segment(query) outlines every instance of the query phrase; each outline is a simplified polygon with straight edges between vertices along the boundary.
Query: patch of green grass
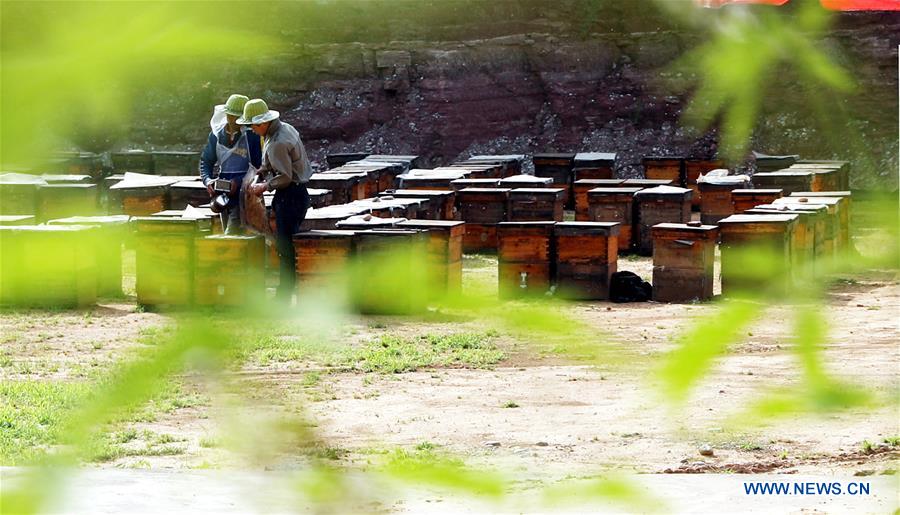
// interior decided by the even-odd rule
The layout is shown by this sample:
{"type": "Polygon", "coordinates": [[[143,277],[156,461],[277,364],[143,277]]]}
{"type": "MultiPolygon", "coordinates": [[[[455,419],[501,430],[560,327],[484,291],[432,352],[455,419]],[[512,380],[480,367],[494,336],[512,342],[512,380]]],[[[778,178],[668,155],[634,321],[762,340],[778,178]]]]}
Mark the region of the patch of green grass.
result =
{"type": "Polygon", "coordinates": [[[263,334],[249,337],[238,350],[238,360],[261,366],[267,366],[272,364],[296,361],[312,361],[319,362],[327,366],[344,362],[348,352],[347,348],[330,345],[318,339],[308,339],[293,335],[284,335],[263,334]]]}
{"type": "Polygon", "coordinates": [[[41,455],[49,448],[60,441],[62,428],[66,416],[90,391],[89,384],[76,382],[66,383],[31,381],[5,381],[0,384],[0,465],[20,465],[29,463],[41,455]]]}
{"type": "Polygon", "coordinates": [[[763,449],[763,446],[756,442],[751,441],[747,441],[740,444],[738,447],[739,450],[747,452],[758,451],[763,449]]]}
{"type": "Polygon", "coordinates": [[[366,372],[397,373],[413,371],[423,368],[449,366],[454,367],[485,368],[504,359],[504,354],[490,341],[492,337],[482,333],[456,333],[447,335],[426,334],[416,338],[409,338],[392,335],[384,335],[358,349],[351,358],[355,368],[366,372]]]}
{"type": "Polygon", "coordinates": [[[867,454],[871,454],[875,449],[875,445],[871,442],[867,440],[863,440],[862,444],[861,445],[861,449],[862,453],[867,454]]]}
{"type": "Polygon", "coordinates": [[[883,442],[893,447],[895,447],[900,446],[900,436],[897,436],[893,437],[883,438],[883,442]]]}
{"type": "Polygon", "coordinates": [[[318,446],[312,448],[311,454],[316,457],[322,459],[335,460],[339,460],[348,454],[349,454],[349,450],[336,447],[324,447],[318,446]]]}
{"type": "Polygon", "coordinates": [[[317,372],[307,372],[303,377],[300,384],[305,388],[309,388],[318,385],[321,379],[321,373],[317,372]]]}
{"type": "Polygon", "coordinates": [[[16,343],[21,341],[22,336],[19,332],[3,330],[4,334],[0,337],[0,344],[7,344],[16,343]]]}
{"type": "Polygon", "coordinates": [[[220,439],[212,437],[204,437],[199,440],[199,446],[203,448],[214,448],[221,447],[222,443],[220,439]]]}
{"type": "Polygon", "coordinates": [[[438,446],[431,442],[427,441],[423,441],[415,446],[415,450],[421,452],[430,451],[434,451],[438,446]]]}
{"type": "Polygon", "coordinates": [[[508,401],[502,405],[502,408],[516,408],[520,407],[516,402],[512,401],[508,401]]]}
{"type": "Polygon", "coordinates": [[[142,345],[153,346],[159,345],[172,337],[174,327],[167,325],[163,325],[161,326],[154,326],[142,328],[138,334],[137,342],[142,345]]]}

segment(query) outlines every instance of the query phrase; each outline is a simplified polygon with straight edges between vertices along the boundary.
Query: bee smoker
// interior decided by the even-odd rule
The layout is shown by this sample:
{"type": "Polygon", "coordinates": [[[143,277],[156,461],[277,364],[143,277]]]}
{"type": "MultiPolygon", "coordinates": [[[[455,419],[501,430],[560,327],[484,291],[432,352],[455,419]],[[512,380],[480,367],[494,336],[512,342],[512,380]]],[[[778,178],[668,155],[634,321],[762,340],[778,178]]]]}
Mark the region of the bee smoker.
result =
{"type": "Polygon", "coordinates": [[[222,213],[226,207],[230,200],[229,194],[231,193],[232,187],[232,181],[225,179],[215,179],[213,182],[213,190],[218,193],[211,203],[211,210],[216,213],[222,213]]]}

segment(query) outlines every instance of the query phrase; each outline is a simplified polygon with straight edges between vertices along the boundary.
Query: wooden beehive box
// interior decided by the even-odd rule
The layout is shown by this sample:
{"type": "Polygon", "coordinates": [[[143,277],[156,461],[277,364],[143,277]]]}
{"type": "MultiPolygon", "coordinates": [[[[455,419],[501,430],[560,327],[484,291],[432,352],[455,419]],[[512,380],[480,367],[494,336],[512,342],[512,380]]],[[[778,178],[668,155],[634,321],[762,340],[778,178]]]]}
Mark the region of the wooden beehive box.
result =
{"type": "Polygon", "coordinates": [[[544,154],[533,154],[534,174],[540,177],[549,177],[553,180],[552,184],[554,188],[565,188],[566,205],[570,204],[574,206],[574,198],[570,198],[571,194],[571,187],[573,182],[575,153],[544,153],[544,154]]]}
{"type": "Polygon", "coordinates": [[[53,184],[43,185],[38,188],[38,205],[37,214],[39,219],[45,221],[51,219],[75,216],[87,216],[96,214],[98,207],[98,190],[96,184],[53,184]]]}
{"type": "Polygon", "coordinates": [[[764,205],[746,211],[745,214],[752,215],[780,214],[797,215],[798,219],[793,232],[792,253],[792,275],[796,278],[801,278],[808,274],[815,275],[815,266],[817,254],[817,244],[824,242],[825,221],[824,221],[825,213],[817,210],[791,210],[789,205],[764,205]]]}
{"type": "Polygon", "coordinates": [[[787,169],[773,172],[757,173],[752,176],[752,181],[755,188],[783,189],[784,195],[789,195],[796,191],[810,191],[815,173],[803,170],[791,170],[787,169]]]}
{"type": "Polygon", "coordinates": [[[38,189],[40,180],[35,178],[25,178],[23,181],[5,178],[0,180],[0,214],[5,215],[36,215],[38,208],[38,189]]]}
{"type": "Polygon", "coordinates": [[[786,214],[754,215],[740,214],[727,217],[719,222],[721,245],[721,274],[723,295],[757,295],[786,294],[791,284],[791,273],[793,238],[793,232],[799,216],[786,214]]]}
{"type": "Polygon", "coordinates": [[[311,177],[307,184],[307,188],[322,189],[326,189],[331,191],[333,204],[345,204],[361,198],[365,198],[366,182],[368,176],[364,173],[352,173],[348,174],[330,173],[315,173],[311,177]]]}
{"type": "Polygon", "coordinates": [[[466,229],[463,240],[463,251],[466,253],[485,253],[496,252],[498,243],[497,236],[497,223],[485,224],[466,222],[466,229]]]}
{"type": "Polygon", "coordinates": [[[110,207],[110,213],[120,213],[132,216],[148,216],[154,213],[168,209],[167,201],[168,199],[167,190],[167,186],[155,185],[129,188],[111,189],[109,193],[115,192],[115,196],[121,200],[121,211],[114,210],[112,204],[110,207]]]}
{"type": "Polygon", "coordinates": [[[296,271],[299,278],[303,281],[332,277],[347,271],[347,267],[353,254],[353,238],[356,231],[342,230],[312,230],[294,234],[293,241],[296,257],[296,271]]]}
{"type": "Polygon", "coordinates": [[[756,167],[758,172],[769,172],[786,168],[796,163],[799,158],[799,155],[779,155],[781,156],[763,154],[756,152],[752,152],[755,159],[756,167]]]}
{"type": "Polygon", "coordinates": [[[110,216],[78,216],[47,221],[47,225],[60,226],[70,226],[77,225],[96,228],[94,232],[95,238],[93,245],[96,251],[97,296],[119,297],[123,294],[122,289],[122,256],[123,246],[130,241],[132,234],[132,226],[128,215],[112,215],[110,216]]]}
{"type": "Polygon", "coordinates": [[[450,182],[450,188],[454,191],[459,191],[468,188],[499,188],[501,179],[499,178],[467,178],[463,179],[457,179],[450,182]]]}
{"type": "Polygon", "coordinates": [[[504,167],[498,163],[487,163],[469,164],[455,163],[445,167],[441,167],[436,170],[457,170],[462,171],[470,178],[502,178],[504,167]]]}
{"type": "Polygon", "coordinates": [[[407,220],[397,224],[397,228],[427,231],[428,237],[427,250],[429,266],[429,275],[432,286],[431,290],[438,294],[448,292],[457,292],[461,289],[462,273],[462,246],[464,235],[466,231],[466,224],[460,221],[438,220],[407,220]]]}
{"type": "Polygon", "coordinates": [[[499,180],[499,184],[498,187],[511,189],[520,188],[549,188],[552,184],[552,179],[545,177],[537,177],[532,175],[520,174],[521,175],[510,176],[499,180]]]}
{"type": "Polygon", "coordinates": [[[326,155],[326,162],[330,170],[331,169],[337,168],[351,162],[364,159],[370,154],[362,152],[347,152],[345,153],[330,153],[326,155]]]}
{"type": "Polygon", "coordinates": [[[350,200],[360,200],[362,199],[376,197],[379,191],[381,191],[380,186],[383,181],[387,183],[384,189],[388,188],[390,184],[393,184],[393,176],[388,182],[388,178],[384,176],[384,168],[376,168],[369,167],[359,170],[354,173],[366,174],[361,183],[362,188],[360,192],[350,200]]]}
{"type": "Polygon", "coordinates": [[[666,179],[627,179],[620,185],[623,187],[632,187],[649,188],[659,186],[678,186],[677,182],[670,181],[666,179]]]}
{"type": "Polygon", "coordinates": [[[569,183],[571,179],[572,171],[574,167],[575,153],[537,153],[532,156],[532,160],[536,176],[553,178],[553,183],[565,185],[569,183]]]}
{"type": "Polygon", "coordinates": [[[637,217],[634,223],[636,228],[635,241],[638,252],[644,255],[652,255],[652,227],[657,224],[664,223],[686,223],[690,221],[692,190],[670,186],[659,186],[638,191],[634,195],[637,217]]]}
{"type": "Polygon", "coordinates": [[[584,179],[612,179],[616,176],[614,170],[616,157],[615,153],[592,152],[576,153],[573,164],[573,182],[584,179]]]}
{"type": "Polygon", "coordinates": [[[620,252],[628,251],[633,244],[634,210],[634,194],[641,190],[641,188],[596,188],[588,191],[587,195],[589,207],[588,212],[588,220],[594,222],[614,222],[619,223],[619,233],[617,239],[620,252]]]}
{"type": "Polygon", "coordinates": [[[498,276],[500,296],[504,298],[543,295],[549,290],[551,284],[553,259],[552,240],[554,222],[504,222],[497,225],[498,255],[498,276]]]}
{"type": "Polygon", "coordinates": [[[326,189],[308,188],[307,189],[310,201],[309,207],[314,208],[320,208],[334,204],[331,191],[326,189]]]}
{"type": "Polygon", "coordinates": [[[159,216],[161,217],[138,217],[133,221],[136,234],[136,286],[138,303],[142,305],[157,306],[189,306],[194,302],[195,245],[196,239],[211,234],[211,222],[209,218],[190,219],[159,216]]]}
{"type": "Polygon", "coordinates": [[[140,150],[130,150],[121,152],[112,152],[110,156],[115,173],[120,173],[131,172],[145,174],[154,174],[153,154],[140,150]]]}
{"type": "Polygon", "coordinates": [[[847,161],[833,160],[804,160],[799,160],[795,163],[797,166],[808,167],[814,167],[837,168],[839,177],[840,177],[838,190],[849,190],[850,188],[849,179],[851,170],[850,169],[850,163],[847,161]]]}
{"type": "Polygon", "coordinates": [[[200,153],[195,151],[152,151],[153,161],[153,169],[155,174],[166,176],[177,176],[192,175],[196,173],[199,167],[200,157],[200,153]]]}
{"type": "Polygon", "coordinates": [[[0,226],[0,247],[3,251],[3,256],[0,260],[0,303],[16,307],[57,308],[83,307],[94,304],[97,298],[96,231],[93,227],[74,225],[69,226],[49,225],[23,225],[19,226],[0,226]]]}
{"type": "Polygon", "coordinates": [[[403,174],[397,176],[395,183],[396,189],[415,189],[438,190],[453,190],[451,183],[456,180],[467,178],[470,173],[464,169],[445,169],[441,170],[429,170],[415,169],[403,174]]]}
{"type": "Polygon", "coordinates": [[[732,198],[732,191],[738,189],[746,188],[751,185],[747,182],[738,182],[724,183],[701,181],[697,185],[701,195],[700,211],[701,213],[701,220],[703,224],[714,225],[721,219],[734,214],[734,208],[732,198]]]}
{"type": "Polygon", "coordinates": [[[71,174],[88,175],[92,177],[99,177],[102,170],[101,163],[101,159],[99,155],[91,152],[55,152],[47,166],[49,170],[57,171],[67,174],[71,174]]]}
{"type": "Polygon", "coordinates": [[[363,213],[385,218],[410,218],[414,217],[418,211],[418,202],[412,202],[395,200],[391,197],[375,197],[354,201],[348,205],[360,209],[363,213]]]}
{"type": "Polygon", "coordinates": [[[521,174],[522,166],[527,156],[523,154],[512,154],[510,155],[475,155],[464,161],[460,164],[494,164],[502,167],[501,176],[506,177],[521,174]]]}
{"type": "Polygon", "coordinates": [[[383,195],[374,198],[357,201],[368,208],[370,213],[382,217],[396,217],[412,219],[417,218],[421,215],[426,215],[429,208],[430,203],[429,199],[408,197],[404,198],[396,198],[391,195],[383,195]]]}
{"type": "Polygon", "coordinates": [[[699,208],[702,200],[702,195],[699,190],[698,181],[701,175],[705,175],[712,170],[726,168],[723,162],[715,160],[686,158],[684,168],[684,181],[683,186],[693,191],[692,202],[693,206],[699,208]]]}
{"type": "Polygon", "coordinates": [[[421,264],[425,260],[428,237],[427,232],[407,229],[357,231],[354,236],[355,262],[351,276],[351,296],[355,305],[360,312],[368,314],[409,314],[423,311],[427,304],[427,299],[433,295],[427,275],[429,269],[421,264]]]}
{"type": "Polygon", "coordinates": [[[619,223],[611,222],[563,222],[555,225],[553,229],[553,243],[556,281],[558,294],[566,298],[586,300],[605,300],[609,298],[609,285],[611,276],[617,269],[619,223]]]}
{"type": "Polygon", "coordinates": [[[438,190],[390,190],[381,194],[388,195],[398,199],[407,198],[425,198],[429,200],[424,213],[424,218],[435,220],[453,220],[456,216],[456,195],[454,191],[438,190]]]}
{"type": "Polygon", "coordinates": [[[625,179],[580,179],[575,181],[572,188],[575,201],[575,221],[589,221],[589,214],[588,191],[595,188],[613,188],[621,186],[625,179]]]}
{"type": "Polygon", "coordinates": [[[644,178],[652,180],[663,180],[668,181],[667,184],[677,185],[681,185],[685,184],[684,179],[685,175],[684,166],[684,158],[677,156],[668,157],[662,156],[647,156],[642,159],[642,163],[644,170],[644,178]]]}
{"type": "Polygon", "coordinates": [[[789,204],[822,205],[827,207],[826,238],[824,244],[826,254],[832,254],[837,258],[849,245],[849,232],[845,227],[845,219],[843,211],[844,203],[848,199],[843,199],[839,197],[810,197],[812,196],[796,197],[790,196],[776,200],[773,204],[778,205],[789,204]]]}
{"type": "Polygon", "coordinates": [[[263,301],[265,297],[264,260],[265,256],[265,239],[261,236],[212,235],[196,239],[194,259],[196,268],[194,279],[194,294],[195,304],[201,306],[245,306],[251,303],[263,301]]]}
{"type": "Polygon", "coordinates": [[[222,224],[221,216],[211,211],[211,209],[202,207],[196,208],[190,206],[183,210],[179,210],[171,209],[153,213],[149,216],[160,218],[160,217],[171,218],[196,219],[205,219],[209,221],[211,234],[220,234],[224,232],[224,228],[222,224]]]}
{"type": "Polygon", "coordinates": [[[503,188],[466,188],[456,193],[457,208],[463,221],[470,223],[485,224],[498,223],[505,220],[510,190],[503,188]]]}
{"type": "Polygon", "coordinates": [[[422,156],[416,155],[386,154],[369,154],[364,160],[372,162],[395,163],[402,163],[405,169],[407,170],[424,166],[425,160],[422,156]]]}
{"type": "Polygon", "coordinates": [[[170,209],[184,209],[189,205],[196,207],[210,202],[210,196],[206,187],[201,181],[180,181],[171,185],[168,189],[168,205],[170,209]]]}
{"type": "Polygon", "coordinates": [[[496,224],[506,219],[509,189],[501,188],[467,188],[456,192],[457,208],[460,217],[467,225],[464,241],[464,252],[478,252],[495,250],[497,247],[496,224]]]}
{"type": "Polygon", "coordinates": [[[739,214],[758,205],[771,203],[772,201],[783,196],[783,189],[734,189],[731,193],[733,212],[739,214]]]}
{"type": "Polygon", "coordinates": [[[852,221],[852,195],[850,191],[804,192],[793,192],[790,197],[807,198],[807,203],[811,202],[815,203],[814,199],[823,198],[838,198],[837,209],[839,220],[838,237],[837,244],[839,249],[848,250],[851,244],[850,233],[850,229],[852,221]]]}
{"type": "Polygon", "coordinates": [[[836,217],[829,213],[829,206],[813,205],[802,203],[775,203],[757,206],[753,209],[778,212],[787,211],[791,212],[798,211],[813,213],[814,217],[814,240],[815,258],[825,265],[833,259],[836,251],[834,234],[838,231],[836,217]]]}
{"type": "Polygon", "coordinates": [[[652,227],[653,247],[653,300],[659,302],[686,302],[709,299],[713,297],[715,248],[719,232],[718,227],[713,225],[702,225],[696,221],[686,224],[661,223],[652,227]]]}
{"type": "Polygon", "coordinates": [[[394,227],[400,222],[408,220],[405,218],[384,218],[372,215],[367,214],[363,215],[356,215],[340,221],[335,224],[338,229],[356,231],[372,229],[385,229],[394,227]]]}
{"type": "Polygon", "coordinates": [[[842,190],[845,180],[843,174],[843,168],[835,165],[808,163],[810,164],[795,164],[789,167],[788,170],[810,171],[814,174],[810,190],[814,192],[822,192],[842,190]]]}
{"type": "Polygon", "coordinates": [[[314,230],[326,230],[335,229],[337,222],[359,214],[365,214],[365,209],[348,204],[342,205],[334,205],[319,209],[309,209],[306,216],[301,224],[300,231],[314,230]]]}
{"type": "Polygon", "coordinates": [[[509,204],[507,214],[507,221],[562,221],[564,213],[565,190],[561,188],[520,188],[509,191],[509,204]]]}

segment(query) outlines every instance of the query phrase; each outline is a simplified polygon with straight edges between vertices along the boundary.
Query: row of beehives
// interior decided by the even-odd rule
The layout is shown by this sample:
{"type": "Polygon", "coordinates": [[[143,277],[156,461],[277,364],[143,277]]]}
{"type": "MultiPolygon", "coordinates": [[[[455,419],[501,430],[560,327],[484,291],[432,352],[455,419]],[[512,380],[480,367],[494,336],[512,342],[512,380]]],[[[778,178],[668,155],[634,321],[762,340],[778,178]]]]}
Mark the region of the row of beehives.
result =
{"type": "MultiPolygon", "coordinates": [[[[264,298],[265,245],[262,236],[232,236],[219,234],[218,217],[197,209],[188,217],[167,212],[148,217],[109,216],[101,217],[76,217],[35,225],[31,216],[0,216],[0,248],[4,249],[0,270],[0,304],[33,307],[72,307],[93,305],[99,297],[114,297],[122,295],[122,247],[135,248],[135,288],[139,305],[162,307],[244,306],[264,298]]],[[[350,280],[355,306],[362,312],[408,312],[422,306],[429,297],[459,288],[461,280],[461,241],[464,222],[414,220],[388,232],[372,229],[320,232],[327,235],[350,234],[353,258],[371,261],[360,267],[346,267],[338,274],[333,266],[350,262],[340,258],[338,239],[319,239],[315,246],[316,232],[297,234],[297,271],[305,286],[310,278],[339,277],[350,280]],[[309,269],[310,260],[325,256],[329,257],[309,269]]]]}
{"type": "Polygon", "coordinates": [[[160,151],[126,150],[124,151],[109,152],[107,161],[102,155],[90,152],[56,152],[44,163],[38,164],[37,171],[59,174],[87,175],[97,180],[110,173],[119,173],[130,172],[168,176],[179,176],[197,173],[200,151],[160,151]]]}
{"type": "MultiPolygon", "coordinates": [[[[101,214],[139,216],[147,216],[164,210],[181,210],[189,206],[195,207],[209,205],[210,195],[198,176],[157,176],[130,173],[108,177],[94,184],[90,176],[49,174],[35,176],[24,174],[0,174],[0,215],[33,215],[38,222],[74,216],[95,216],[101,214]]],[[[331,204],[331,196],[329,191],[311,189],[310,194],[311,204],[315,208],[331,204]]]]}
{"type": "Polygon", "coordinates": [[[32,215],[0,216],[0,245],[4,251],[0,266],[0,303],[19,306],[53,306],[70,307],[94,304],[98,297],[118,297],[122,295],[122,254],[124,246],[136,248],[138,297],[149,299],[147,304],[154,304],[154,295],[189,299],[199,305],[223,304],[223,292],[234,293],[258,267],[247,266],[257,261],[261,264],[264,254],[263,237],[221,235],[221,226],[213,225],[219,219],[207,210],[194,209],[188,218],[180,211],[166,211],[151,217],[134,218],[124,215],[72,217],[36,225],[32,215]],[[224,274],[218,263],[240,266],[224,274]],[[178,265],[164,267],[165,262],[178,265]]]}
{"type": "MultiPolygon", "coordinates": [[[[103,214],[124,214],[132,216],[147,216],[160,211],[207,205],[210,200],[209,192],[196,175],[155,175],[130,171],[109,176],[99,180],[88,174],[48,174],[38,175],[15,173],[0,174],[0,215],[35,215],[39,221],[75,216],[103,214]]],[[[367,160],[348,164],[343,167],[315,175],[309,185],[311,205],[315,207],[344,203],[372,196],[378,192],[392,187],[396,176],[409,170],[417,156],[370,156],[367,160]]],[[[503,170],[503,164],[493,165],[492,170],[503,170]]]]}
{"type": "Polygon", "coordinates": [[[850,215],[850,192],[827,192],[794,192],[792,196],[776,198],[769,203],[757,203],[717,221],[717,225],[703,225],[699,222],[657,224],[651,228],[653,263],[653,299],[665,302],[679,302],[708,299],[713,295],[715,246],[718,242],[721,253],[721,283],[723,295],[760,294],[785,295],[796,281],[812,279],[830,270],[851,248],[849,229],[850,215]]]}

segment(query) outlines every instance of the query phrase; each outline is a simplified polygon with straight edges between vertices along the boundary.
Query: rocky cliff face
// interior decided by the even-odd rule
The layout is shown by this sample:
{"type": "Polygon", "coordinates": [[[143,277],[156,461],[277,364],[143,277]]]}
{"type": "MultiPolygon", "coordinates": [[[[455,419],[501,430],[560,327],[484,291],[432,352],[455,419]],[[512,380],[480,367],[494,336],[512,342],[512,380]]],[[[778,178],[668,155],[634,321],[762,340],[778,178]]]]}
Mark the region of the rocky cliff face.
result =
{"type": "MultiPolygon", "coordinates": [[[[683,129],[679,120],[686,98],[667,89],[663,80],[677,74],[671,63],[707,35],[678,26],[648,7],[645,15],[638,8],[596,7],[589,1],[565,1],[548,14],[543,2],[497,3],[449,0],[446,4],[366,3],[342,21],[294,13],[299,24],[279,35],[294,42],[290,51],[253,63],[255,74],[229,77],[206,89],[198,113],[234,89],[264,97],[301,131],[313,159],[323,165],[326,152],[355,150],[425,155],[434,166],[476,153],[525,153],[541,151],[618,151],[620,169],[625,176],[640,174],[640,157],[652,154],[680,154],[703,158],[716,154],[716,131],[698,136],[683,129]]],[[[873,158],[871,168],[857,174],[854,186],[897,185],[897,50],[900,16],[880,13],[838,15],[823,45],[855,76],[861,88],[838,106],[849,114],[849,121],[836,117],[836,131],[857,131],[865,145],[851,148],[846,137],[829,138],[809,117],[811,91],[774,79],[781,92],[766,99],[753,147],[766,153],[797,153],[810,158],[873,158]]],[[[203,125],[180,124],[176,127],[163,119],[163,131],[135,129],[131,139],[169,146],[203,140],[203,125]]]]}

